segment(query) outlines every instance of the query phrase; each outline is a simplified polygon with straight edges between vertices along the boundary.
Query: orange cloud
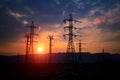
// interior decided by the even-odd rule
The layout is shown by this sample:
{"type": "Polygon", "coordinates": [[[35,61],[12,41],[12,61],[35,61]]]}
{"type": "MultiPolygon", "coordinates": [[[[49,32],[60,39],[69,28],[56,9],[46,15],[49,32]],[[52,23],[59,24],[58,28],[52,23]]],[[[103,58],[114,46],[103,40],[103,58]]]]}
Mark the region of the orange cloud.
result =
{"type": "Polygon", "coordinates": [[[106,17],[104,16],[99,16],[95,18],[93,22],[94,22],[94,24],[98,25],[102,24],[106,22],[106,17]]]}

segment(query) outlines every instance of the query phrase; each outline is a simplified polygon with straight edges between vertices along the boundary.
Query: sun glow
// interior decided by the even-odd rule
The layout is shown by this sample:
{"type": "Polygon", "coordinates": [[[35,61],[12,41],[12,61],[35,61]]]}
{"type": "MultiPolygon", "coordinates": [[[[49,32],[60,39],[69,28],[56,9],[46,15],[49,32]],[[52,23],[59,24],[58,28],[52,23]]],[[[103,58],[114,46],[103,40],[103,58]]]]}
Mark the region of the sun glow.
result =
{"type": "Polygon", "coordinates": [[[44,49],[42,47],[38,47],[38,51],[39,53],[43,53],[44,49]]]}

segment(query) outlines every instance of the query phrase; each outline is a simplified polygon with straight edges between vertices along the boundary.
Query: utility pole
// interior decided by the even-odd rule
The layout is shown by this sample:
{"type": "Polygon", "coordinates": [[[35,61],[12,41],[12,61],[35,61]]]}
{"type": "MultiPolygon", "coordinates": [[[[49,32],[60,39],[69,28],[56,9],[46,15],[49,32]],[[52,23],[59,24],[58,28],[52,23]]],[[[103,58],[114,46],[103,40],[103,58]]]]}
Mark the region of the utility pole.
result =
{"type": "Polygon", "coordinates": [[[70,16],[69,19],[64,19],[64,23],[69,22],[69,26],[64,27],[65,31],[67,28],[69,32],[67,33],[69,34],[67,34],[62,35],[65,37],[67,35],[69,37],[68,40],[67,50],[66,51],[68,55],[65,55],[70,59],[74,59],[74,55],[69,54],[69,53],[73,53],[71,54],[75,53],[75,50],[73,38],[81,35],[76,35],[73,33],[73,29],[76,30],[77,29],[81,29],[79,28],[73,27],[73,22],[76,22],[74,23],[79,22],[81,23],[81,21],[74,20],[72,17],[72,14],[68,15],[70,16]],[[71,55],[71,56],[70,57],[70,55],[71,55]]]}
{"type": "Polygon", "coordinates": [[[52,44],[53,36],[51,34],[49,37],[49,63],[51,63],[52,55],[52,44]]]}

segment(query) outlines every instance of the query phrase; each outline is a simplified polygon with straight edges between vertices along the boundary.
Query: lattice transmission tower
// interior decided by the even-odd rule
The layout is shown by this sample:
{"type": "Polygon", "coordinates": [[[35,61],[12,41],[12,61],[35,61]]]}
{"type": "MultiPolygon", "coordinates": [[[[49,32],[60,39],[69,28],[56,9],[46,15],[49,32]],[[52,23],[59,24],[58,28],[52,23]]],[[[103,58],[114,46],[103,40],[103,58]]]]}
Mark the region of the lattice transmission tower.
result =
{"type": "Polygon", "coordinates": [[[26,37],[26,42],[25,40],[26,44],[26,48],[25,55],[26,53],[25,58],[25,62],[28,63],[29,63],[29,52],[30,40],[30,36],[27,32],[24,37],[26,37]]]}
{"type": "Polygon", "coordinates": [[[68,43],[66,52],[69,53],[75,53],[75,48],[73,39],[75,39],[73,38],[81,35],[76,35],[73,33],[73,29],[76,30],[77,29],[81,29],[79,28],[73,27],[73,22],[76,23],[76,22],[80,22],[81,24],[81,21],[74,20],[72,17],[72,14],[68,15],[70,16],[69,19],[64,19],[64,23],[66,23],[67,20],[69,22],[69,26],[64,27],[65,31],[67,28],[69,32],[68,34],[64,34],[65,37],[66,35],[70,38],[68,38],[68,43]]]}
{"type": "Polygon", "coordinates": [[[68,15],[70,16],[69,19],[64,19],[64,23],[68,22],[70,24],[68,26],[64,27],[65,31],[67,29],[68,30],[68,34],[64,34],[63,36],[65,37],[68,36],[68,43],[65,57],[65,61],[68,63],[72,63],[71,62],[73,63],[76,62],[77,56],[76,58],[75,52],[74,39],[74,37],[80,36],[81,35],[77,35],[73,33],[73,30],[79,29],[81,28],[77,28],[73,26],[73,22],[76,23],[76,22],[80,22],[81,24],[81,21],[74,20],[72,17],[72,14],[68,15]]]}
{"type": "Polygon", "coordinates": [[[83,41],[82,40],[78,40],[80,41],[76,44],[78,44],[78,49],[79,53],[81,53],[83,48],[82,45],[82,44],[86,44],[81,42],[83,41]]]}
{"type": "Polygon", "coordinates": [[[49,37],[48,35],[49,41],[49,63],[51,63],[52,59],[51,61],[52,57],[52,40],[54,39],[52,35],[50,35],[49,37]]]}
{"type": "Polygon", "coordinates": [[[26,39],[26,57],[27,55],[26,59],[27,61],[26,62],[30,61],[29,60],[30,55],[31,57],[31,59],[33,63],[35,62],[34,57],[34,44],[35,40],[34,42],[34,36],[38,35],[36,34],[35,33],[35,29],[39,27],[35,26],[33,20],[30,27],[29,25],[30,31],[28,32],[29,33],[25,35],[26,39]]]}

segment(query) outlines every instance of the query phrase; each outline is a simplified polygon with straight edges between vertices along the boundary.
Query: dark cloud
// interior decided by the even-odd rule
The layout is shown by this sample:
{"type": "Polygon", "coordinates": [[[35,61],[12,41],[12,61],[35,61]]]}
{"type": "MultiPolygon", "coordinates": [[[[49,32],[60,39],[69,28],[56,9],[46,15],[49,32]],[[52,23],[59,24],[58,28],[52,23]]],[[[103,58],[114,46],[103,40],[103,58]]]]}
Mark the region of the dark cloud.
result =
{"type": "Polygon", "coordinates": [[[111,32],[115,31],[113,32],[118,31],[120,31],[120,21],[112,24],[109,24],[108,27],[111,31],[111,32]]]}
{"type": "Polygon", "coordinates": [[[14,18],[15,17],[10,16],[7,10],[8,9],[1,9],[0,16],[1,20],[0,21],[0,45],[4,45],[5,44],[10,42],[8,41],[13,41],[14,40],[15,41],[19,36],[20,34],[21,36],[21,33],[25,32],[21,30],[24,28],[22,27],[23,25],[14,18]]]}
{"type": "Polygon", "coordinates": [[[108,41],[120,42],[120,33],[119,31],[119,35],[116,36],[106,41],[110,42],[108,41]]]}

